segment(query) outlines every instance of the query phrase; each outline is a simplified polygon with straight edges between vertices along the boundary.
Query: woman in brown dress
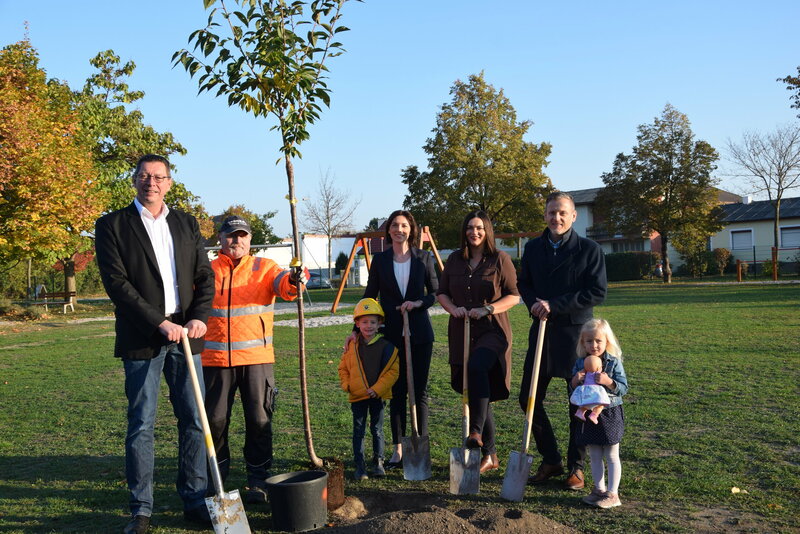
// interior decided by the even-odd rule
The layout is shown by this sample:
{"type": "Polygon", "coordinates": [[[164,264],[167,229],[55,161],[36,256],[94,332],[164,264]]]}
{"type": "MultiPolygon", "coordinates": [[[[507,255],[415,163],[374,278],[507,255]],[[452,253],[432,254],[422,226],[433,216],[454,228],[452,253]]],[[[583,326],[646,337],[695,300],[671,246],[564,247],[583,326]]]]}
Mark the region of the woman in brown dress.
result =
{"type": "Polygon", "coordinates": [[[449,256],[441,276],[437,297],[441,305],[450,315],[448,330],[449,340],[449,362],[451,366],[451,386],[456,392],[462,393],[464,347],[463,342],[465,316],[470,318],[470,350],[468,366],[468,386],[470,417],[469,437],[466,444],[468,448],[480,448],[482,453],[480,473],[499,467],[495,446],[495,427],[490,402],[508,398],[510,389],[512,336],[507,310],[519,303],[515,268],[508,254],[496,249],[492,222],[484,211],[473,211],[464,218],[461,231],[461,247],[449,256]]]}

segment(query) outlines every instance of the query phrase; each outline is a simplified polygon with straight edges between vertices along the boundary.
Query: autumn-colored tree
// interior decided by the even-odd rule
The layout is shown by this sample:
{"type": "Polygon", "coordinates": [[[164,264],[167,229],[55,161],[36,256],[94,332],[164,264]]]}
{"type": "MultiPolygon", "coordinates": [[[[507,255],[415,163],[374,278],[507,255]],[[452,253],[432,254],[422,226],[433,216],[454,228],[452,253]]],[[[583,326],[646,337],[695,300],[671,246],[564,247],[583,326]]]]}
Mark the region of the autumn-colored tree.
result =
{"type": "MultiPolygon", "coordinates": [[[[46,74],[39,66],[39,55],[26,39],[4,47],[0,53],[0,173],[0,262],[5,264],[30,258],[53,262],[60,259],[68,262],[74,253],[87,249],[90,244],[82,234],[91,228],[107,202],[107,195],[99,185],[92,163],[90,148],[79,134],[79,115],[74,105],[73,93],[67,85],[56,80],[47,81],[46,74]]],[[[65,289],[74,291],[74,285],[65,289]]]]}
{"type": "Polygon", "coordinates": [[[523,140],[533,122],[517,120],[516,111],[502,91],[487,83],[481,73],[469,76],[467,81],[456,80],[450,91],[452,102],[444,104],[437,116],[433,135],[422,148],[428,155],[428,171],[422,171],[411,165],[402,171],[403,182],[409,187],[403,206],[413,212],[418,221],[431,227],[440,246],[458,247],[460,223],[464,215],[472,209],[481,209],[489,214],[497,232],[535,231],[543,226],[542,217],[545,197],[553,186],[543,171],[552,147],[547,143],[537,144],[523,140]]]}
{"type": "Polygon", "coordinates": [[[667,103],[660,117],[656,117],[652,124],[638,126],[637,144],[630,155],[618,154],[614,162],[612,171],[601,175],[605,186],[598,195],[595,206],[598,218],[614,233],[647,237],[656,232],[660,233],[664,283],[671,283],[671,268],[666,246],[675,237],[686,251],[695,250],[698,242],[705,246],[706,239],[723,227],[720,221],[721,213],[717,201],[716,179],[712,176],[718,156],[716,150],[707,141],[695,140],[688,117],[667,103]]]}

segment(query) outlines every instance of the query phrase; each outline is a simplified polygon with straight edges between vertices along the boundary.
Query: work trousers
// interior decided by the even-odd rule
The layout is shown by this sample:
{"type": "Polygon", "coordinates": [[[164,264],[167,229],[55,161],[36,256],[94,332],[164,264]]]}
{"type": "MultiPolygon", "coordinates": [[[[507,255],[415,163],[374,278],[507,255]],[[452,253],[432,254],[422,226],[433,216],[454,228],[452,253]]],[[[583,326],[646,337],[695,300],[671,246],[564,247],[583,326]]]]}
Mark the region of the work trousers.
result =
{"type": "Polygon", "coordinates": [[[273,454],[272,420],[275,394],[273,364],[256,364],[230,367],[204,367],[206,391],[206,409],[222,480],[225,480],[230,470],[230,451],[228,438],[231,413],[236,391],[240,392],[245,420],[245,442],[243,451],[247,473],[247,486],[252,487],[264,487],[272,464],[273,454]]]}
{"type": "MultiPolygon", "coordinates": [[[[540,373],[538,379],[532,426],[532,434],[543,463],[554,465],[562,463],[562,459],[553,429],[544,406],[544,401],[548,387],[553,377],[540,373]]],[[[569,421],[569,440],[567,452],[567,466],[569,470],[579,469],[583,470],[586,453],[586,448],[577,444],[576,439],[581,421],[574,417],[578,407],[568,402],[570,379],[564,379],[566,384],[567,396],[564,400],[568,407],[569,421]]],[[[519,400],[523,411],[527,408],[528,394],[530,383],[530,372],[533,365],[533,357],[530,350],[525,362],[519,400]]]]}

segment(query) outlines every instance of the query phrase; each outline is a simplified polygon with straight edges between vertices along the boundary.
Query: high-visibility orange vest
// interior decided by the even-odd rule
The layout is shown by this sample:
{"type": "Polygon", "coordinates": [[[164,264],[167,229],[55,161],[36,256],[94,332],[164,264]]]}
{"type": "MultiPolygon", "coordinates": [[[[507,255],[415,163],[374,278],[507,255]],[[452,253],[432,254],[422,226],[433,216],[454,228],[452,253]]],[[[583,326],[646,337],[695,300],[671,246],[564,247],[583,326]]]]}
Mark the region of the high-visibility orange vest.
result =
{"type": "Polygon", "coordinates": [[[221,253],[211,264],[215,277],[215,293],[205,338],[205,348],[202,354],[202,365],[210,367],[226,367],[267,363],[274,363],[273,332],[274,303],[277,295],[288,301],[296,299],[297,290],[289,281],[289,271],[282,270],[273,260],[246,255],[235,268],[232,259],[221,253]]]}

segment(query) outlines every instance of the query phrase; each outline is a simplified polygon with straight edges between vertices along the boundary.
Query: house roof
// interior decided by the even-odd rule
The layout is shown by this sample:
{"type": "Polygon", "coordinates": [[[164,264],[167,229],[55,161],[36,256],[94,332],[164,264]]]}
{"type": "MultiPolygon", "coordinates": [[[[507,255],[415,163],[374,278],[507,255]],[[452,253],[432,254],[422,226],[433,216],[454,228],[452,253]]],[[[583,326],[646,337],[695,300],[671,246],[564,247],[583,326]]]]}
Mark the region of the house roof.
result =
{"type": "Polygon", "coordinates": [[[604,188],[599,187],[597,188],[585,189],[581,190],[569,191],[568,192],[573,198],[574,203],[577,207],[577,205],[593,204],[595,200],[598,193],[604,188]]]}
{"type": "MultiPolygon", "coordinates": [[[[575,205],[593,205],[599,192],[602,191],[603,187],[599,187],[597,188],[593,188],[580,190],[568,191],[569,194],[572,195],[575,205]]],[[[722,204],[737,203],[741,202],[741,196],[719,189],[717,189],[717,200],[722,204]]]]}
{"type": "MultiPolygon", "coordinates": [[[[731,204],[725,204],[721,206],[725,214],[723,220],[726,223],[770,220],[774,219],[774,208],[769,200],[762,201],[755,201],[748,204],[739,203],[731,204]]],[[[782,220],[789,218],[800,218],[800,197],[782,199],[780,216],[782,220]]]]}

